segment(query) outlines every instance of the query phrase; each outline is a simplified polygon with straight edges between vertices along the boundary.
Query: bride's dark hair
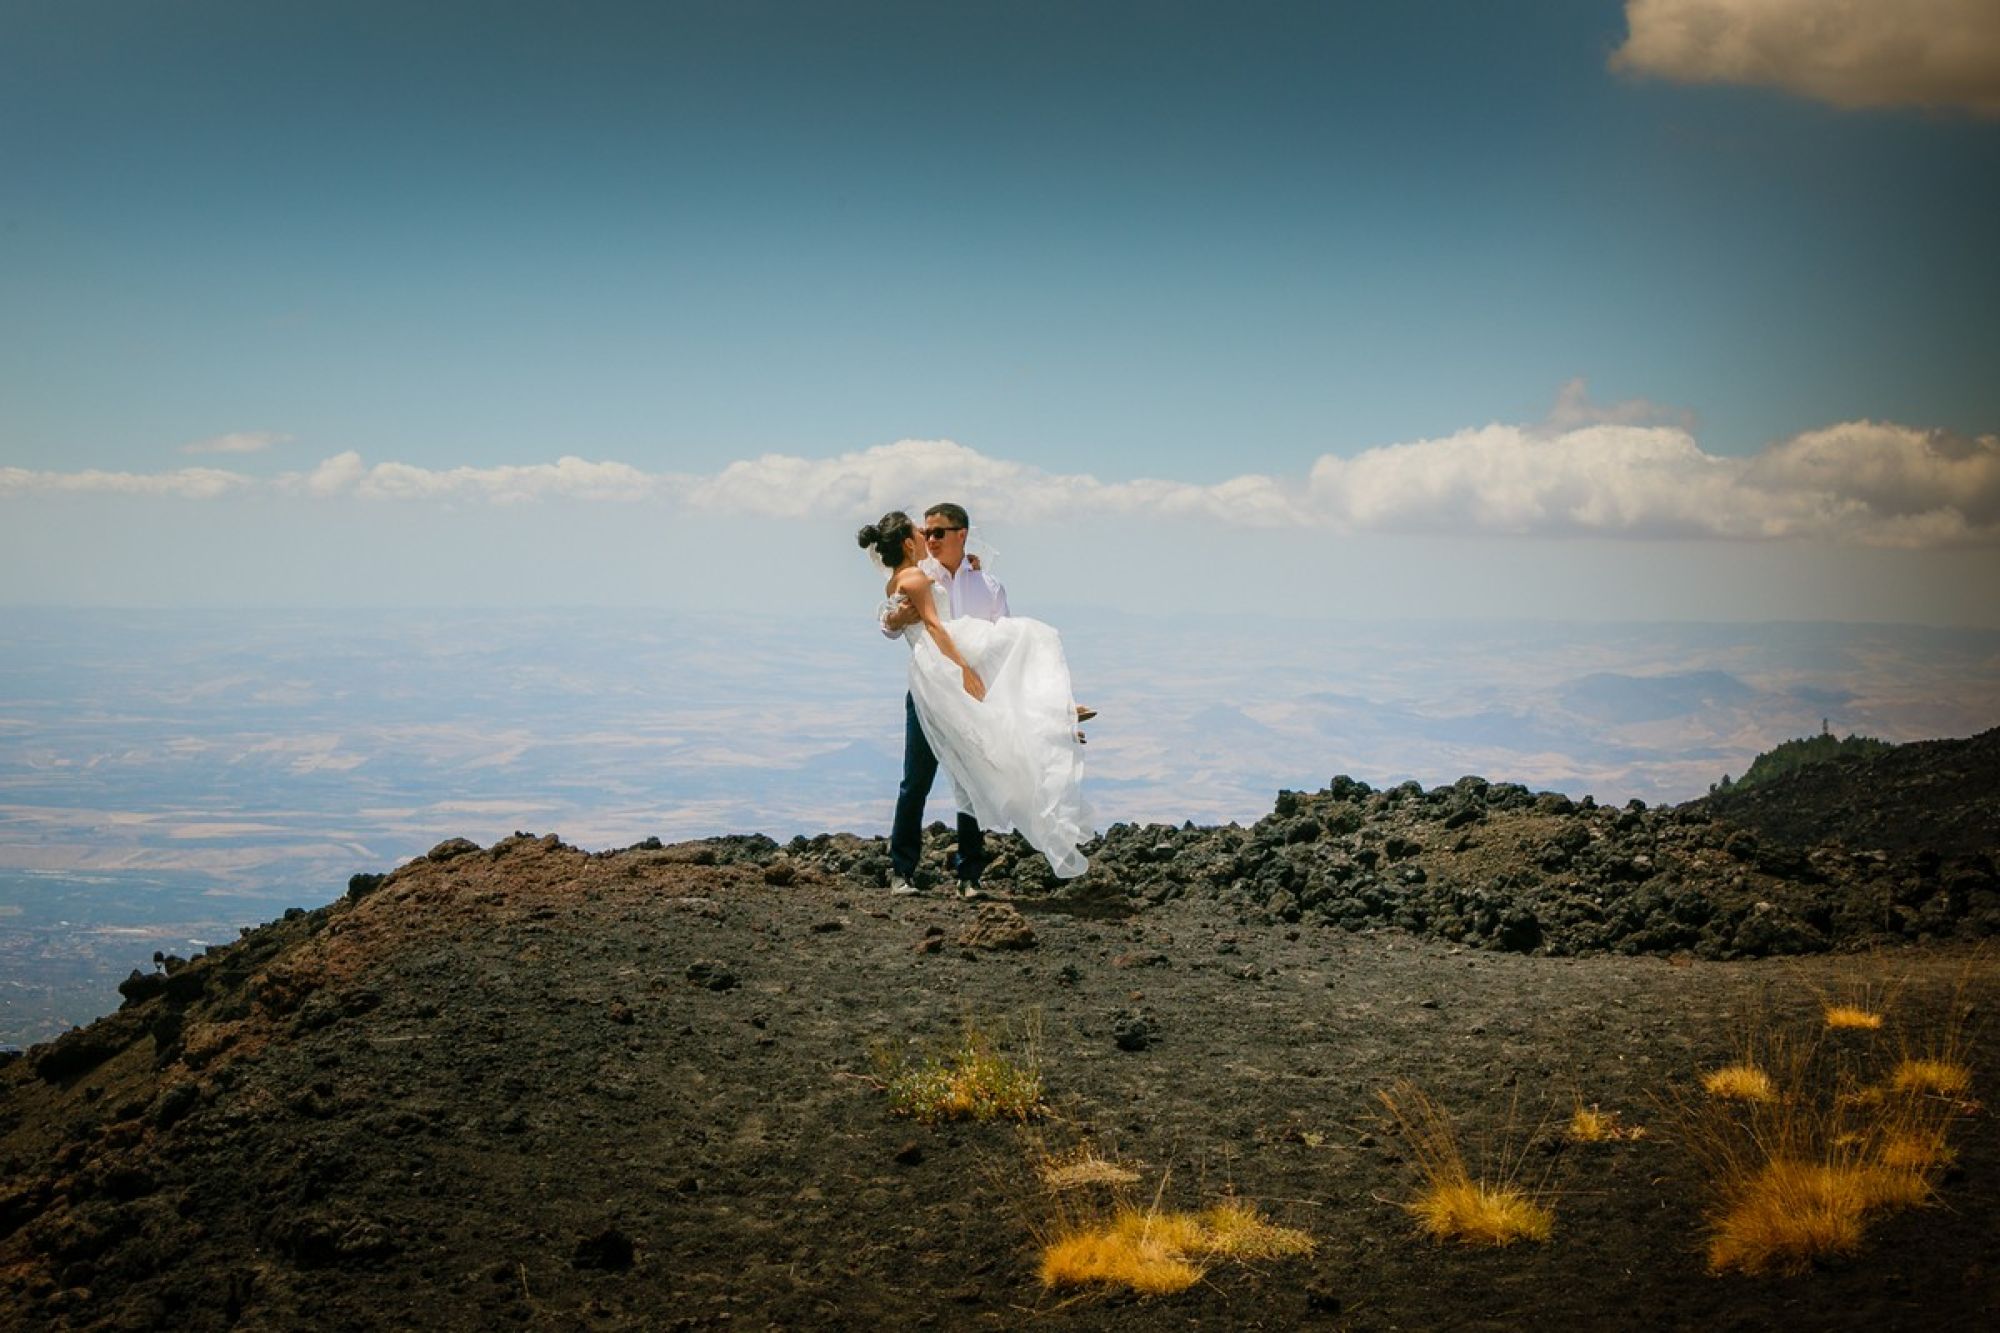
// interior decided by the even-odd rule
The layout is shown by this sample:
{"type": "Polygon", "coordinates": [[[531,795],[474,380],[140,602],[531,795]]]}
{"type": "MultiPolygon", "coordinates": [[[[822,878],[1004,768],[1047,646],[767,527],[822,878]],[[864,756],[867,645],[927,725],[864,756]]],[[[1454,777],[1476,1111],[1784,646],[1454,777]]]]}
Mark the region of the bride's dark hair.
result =
{"type": "Polygon", "coordinates": [[[864,549],[868,549],[885,568],[894,569],[901,559],[904,543],[915,531],[915,525],[904,511],[890,511],[875,523],[862,527],[857,534],[857,544],[864,549]]]}

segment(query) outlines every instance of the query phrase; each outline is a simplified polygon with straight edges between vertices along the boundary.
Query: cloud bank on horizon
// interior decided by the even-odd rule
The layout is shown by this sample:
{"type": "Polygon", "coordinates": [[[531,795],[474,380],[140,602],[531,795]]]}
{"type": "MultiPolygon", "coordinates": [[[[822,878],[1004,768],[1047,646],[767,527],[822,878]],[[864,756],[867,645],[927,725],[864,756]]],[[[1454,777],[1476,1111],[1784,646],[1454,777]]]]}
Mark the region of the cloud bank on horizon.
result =
{"type": "Polygon", "coordinates": [[[516,503],[539,500],[665,503],[694,512],[792,518],[865,518],[951,493],[990,519],[1029,524],[1079,512],[1180,519],[1234,528],[1314,528],[1353,533],[1763,541],[1801,540],[1881,548],[1922,549],[2000,545],[2000,435],[1968,436],[1886,422],[1855,420],[1797,434],[1744,458],[1707,453],[1686,424],[1648,424],[1666,412],[1644,402],[1593,408],[1575,383],[1565,387],[1549,420],[1535,425],[1491,425],[1314,460],[1304,477],[1246,474],[1209,484],[1153,478],[1105,480],[1089,473],[1055,472],[987,454],[952,440],[903,440],[819,459],[775,453],[733,462],[711,474],[651,472],[623,462],[566,456],[548,464],[430,468],[399,462],[368,463],[352,449],[326,458],[311,470],[260,478],[227,469],[186,468],[156,473],[0,469],[0,497],[103,493],[199,500],[262,494],[357,500],[516,503]]]}
{"type": "Polygon", "coordinates": [[[1953,108],[1984,116],[2000,116],[2000,5],[1990,0],[1627,0],[1628,39],[1610,58],[1613,69],[1681,82],[1770,86],[1845,109],[1909,106],[1953,108]]]}

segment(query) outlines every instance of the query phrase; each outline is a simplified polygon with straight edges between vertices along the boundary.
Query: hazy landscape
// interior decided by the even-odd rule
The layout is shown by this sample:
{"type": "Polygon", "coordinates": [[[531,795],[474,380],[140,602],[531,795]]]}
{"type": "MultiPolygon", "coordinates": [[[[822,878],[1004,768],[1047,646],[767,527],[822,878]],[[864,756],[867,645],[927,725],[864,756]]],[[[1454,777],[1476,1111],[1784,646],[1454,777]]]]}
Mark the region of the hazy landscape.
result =
{"type": "MultiPolygon", "coordinates": [[[[865,617],[769,620],[642,611],[204,612],[14,611],[0,635],[0,1041],[27,1045],[116,1006],[115,982],[157,950],[188,953],[287,908],[328,902],[355,871],[382,871],[453,835],[489,842],[521,828],[598,848],[726,833],[884,832],[900,764],[902,648],[876,639],[865,617]]],[[[1088,787],[1101,822],[1254,821],[1280,788],[1317,788],[1338,772],[1377,782],[1448,782],[1469,773],[1608,802],[1685,800],[1778,741],[1830,727],[1897,740],[1972,734],[2000,720],[2000,631],[1813,624],[1360,623],[1134,615],[1058,607],[1080,694],[1103,711],[1090,736],[1088,787]]],[[[949,815],[940,783],[932,817],[949,815]]]]}

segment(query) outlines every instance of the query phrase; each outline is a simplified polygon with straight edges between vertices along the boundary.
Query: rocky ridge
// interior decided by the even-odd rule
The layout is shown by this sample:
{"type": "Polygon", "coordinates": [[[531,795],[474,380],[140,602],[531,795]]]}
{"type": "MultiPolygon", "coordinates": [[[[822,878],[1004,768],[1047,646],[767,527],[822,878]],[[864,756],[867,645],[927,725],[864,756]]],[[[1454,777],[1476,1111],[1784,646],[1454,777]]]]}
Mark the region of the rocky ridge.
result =
{"type": "MultiPolygon", "coordinates": [[[[1318,792],[1280,792],[1272,813],[1248,828],[1116,824],[1089,848],[1092,870],[1073,886],[1063,886],[1019,838],[992,838],[989,886],[1029,897],[1063,892],[1119,911],[1204,893],[1286,923],[1321,922],[1356,931],[1389,927],[1468,946],[1553,955],[1677,953],[1720,960],[2000,934],[2000,728],[1966,740],[1917,743],[1868,760],[1833,761],[1735,798],[1706,798],[1675,807],[1607,806],[1471,776],[1427,790],[1413,782],[1380,790],[1343,775],[1318,792]]],[[[710,843],[717,859],[767,866],[778,879],[802,866],[870,881],[888,874],[883,840],[824,834],[780,846],[763,838],[710,843]]],[[[934,823],[927,840],[931,878],[941,880],[954,832],[934,823]]]]}

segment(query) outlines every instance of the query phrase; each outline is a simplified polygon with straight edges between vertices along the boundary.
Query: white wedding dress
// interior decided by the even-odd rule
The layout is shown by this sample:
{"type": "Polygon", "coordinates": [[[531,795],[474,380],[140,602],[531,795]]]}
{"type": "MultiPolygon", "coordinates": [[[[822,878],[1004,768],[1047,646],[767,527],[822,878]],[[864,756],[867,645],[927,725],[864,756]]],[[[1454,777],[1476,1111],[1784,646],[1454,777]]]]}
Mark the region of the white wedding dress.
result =
{"type": "MultiPolygon", "coordinates": [[[[1047,624],[1030,618],[1008,616],[992,622],[970,616],[942,621],[962,657],[979,675],[987,690],[983,702],[965,692],[961,670],[942,654],[920,620],[902,633],[910,646],[909,689],[924,735],[953,783],[960,808],[973,814],[985,831],[1017,831],[1046,858],[1057,877],[1073,878],[1089,867],[1077,845],[1095,832],[1081,789],[1082,761],[1070,676],[1059,634],[1047,624]]],[[[941,615],[951,606],[949,590],[933,581],[932,598],[941,615]]]]}

